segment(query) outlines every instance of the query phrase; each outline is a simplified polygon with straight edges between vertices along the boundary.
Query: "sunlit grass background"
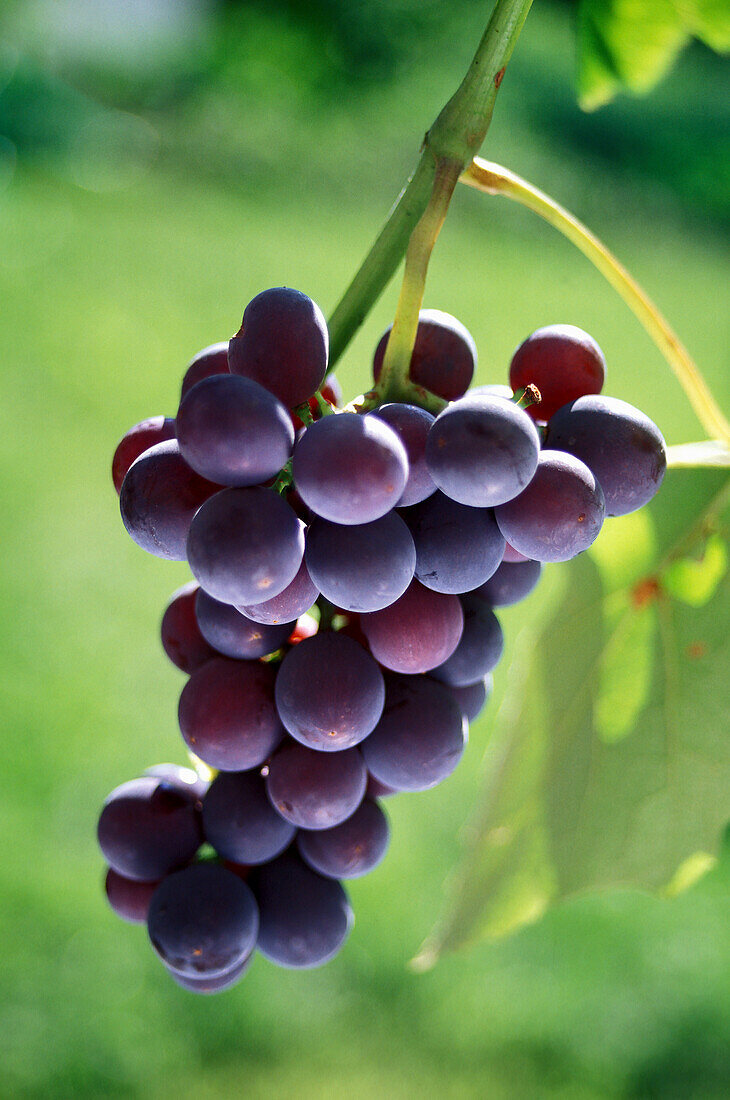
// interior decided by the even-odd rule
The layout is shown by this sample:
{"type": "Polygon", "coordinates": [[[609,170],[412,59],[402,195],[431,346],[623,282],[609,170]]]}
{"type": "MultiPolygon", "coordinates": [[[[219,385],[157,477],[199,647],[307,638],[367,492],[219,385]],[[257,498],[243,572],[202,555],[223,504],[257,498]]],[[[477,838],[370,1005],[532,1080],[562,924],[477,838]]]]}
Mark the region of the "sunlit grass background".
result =
{"type": "MultiPolygon", "coordinates": [[[[626,892],[574,901],[506,942],[478,946],[417,977],[406,966],[435,921],[479,780],[481,757],[514,642],[540,596],[502,616],[509,643],[490,709],[476,725],[458,773],[433,792],[389,800],[393,844],[385,864],[350,890],[358,922],[345,951],[321,972],[285,972],[258,958],[240,987],[215,999],[193,998],[167,980],[140,930],[124,925],[107,910],[94,834],[99,805],[109,789],[155,762],[185,759],[175,720],[182,675],[165,660],[157,636],[162,609],[186,570],[146,556],[125,536],[108,472],[114,446],[127,427],[146,416],[176,411],[181,373],[196,350],[235,331],[245,302],[267,285],[300,287],[331,312],[414,162],[422,133],[459,79],[481,30],[483,5],[396,5],[384,2],[351,8],[352,25],[331,23],[332,5],[314,2],[306,19],[294,4],[181,5],[168,33],[131,48],[144,7],[167,13],[173,5],[124,5],[126,25],[110,45],[104,4],[9,4],[0,16],[0,499],[3,535],[1,669],[4,752],[0,999],[2,1096],[215,1097],[723,1097],[730,1079],[730,898],[724,868],[671,904],[626,892]]],[[[586,219],[656,297],[724,402],[727,383],[727,195],[720,182],[723,72],[718,61],[697,47],[649,100],[621,102],[595,117],[580,116],[572,97],[570,7],[548,7],[532,12],[505,81],[485,154],[527,175],[586,219]]],[[[580,256],[530,214],[467,191],[458,194],[432,264],[425,304],[453,312],[470,327],[480,350],[479,382],[504,381],[512,348],[538,325],[561,320],[587,328],[603,346],[610,367],[606,390],[643,407],[673,444],[701,437],[683,394],[638,324],[580,256]]],[[[339,374],[348,398],[368,387],[371,351],[395,308],[391,286],[350,348],[339,374]]]]}

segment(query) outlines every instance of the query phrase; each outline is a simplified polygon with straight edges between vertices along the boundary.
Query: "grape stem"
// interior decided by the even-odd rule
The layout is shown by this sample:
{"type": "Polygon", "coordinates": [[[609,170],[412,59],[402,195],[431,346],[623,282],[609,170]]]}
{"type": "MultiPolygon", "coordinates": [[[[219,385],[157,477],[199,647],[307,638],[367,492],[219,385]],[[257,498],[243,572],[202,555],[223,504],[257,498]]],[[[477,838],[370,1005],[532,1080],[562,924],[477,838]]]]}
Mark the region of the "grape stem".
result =
{"type": "Polygon", "coordinates": [[[671,468],[725,467],[730,467],[730,447],[725,443],[719,440],[707,440],[700,442],[674,445],[667,449],[667,465],[671,468]]]}
{"type": "Polygon", "coordinates": [[[487,194],[504,196],[517,201],[539,215],[572,242],[594,265],[623,299],[643,326],[675,374],[700,422],[709,435],[723,443],[730,444],[730,426],[694,361],[655,304],[618,260],[592,232],[568,211],[539,189],[509,170],[476,157],[461,176],[461,182],[487,194]]]}

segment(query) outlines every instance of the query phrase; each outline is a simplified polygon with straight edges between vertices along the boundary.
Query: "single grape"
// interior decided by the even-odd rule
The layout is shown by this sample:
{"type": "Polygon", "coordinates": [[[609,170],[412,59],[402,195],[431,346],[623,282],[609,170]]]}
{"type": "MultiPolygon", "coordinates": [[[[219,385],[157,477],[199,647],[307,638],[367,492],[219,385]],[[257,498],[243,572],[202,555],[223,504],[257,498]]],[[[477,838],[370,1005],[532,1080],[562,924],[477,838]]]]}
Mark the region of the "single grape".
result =
{"type": "Polygon", "coordinates": [[[319,752],[292,741],[287,741],[278,749],[269,762],[266,788],[271,804],[286,821],[297,827],[309,829],[328,829],[344,821],[356,810],[364,795],[367,783],[367,773],[362,757],[357,749],[328,753],[319,752]]]}
{"type": "Polygon", "coordinates": [[[205,837],[223,859],[249,865],[264,863],[280,854],[293,839],[296,829],[276,812],[267,797],[265,781],[257,770],[241,772],[222,772],[213,780],[203,803],[203,824],[205,837]]]}
{"type": "Polygon", "coordinates": [[[475,596],[466,596],[461,599],[464,615],[464,624],[462,636],[454,652],[447,661],[431,671],[432,678],[455,687],[465,686],[479,681],[496,666],[503,652],[504,642],[502,629],[491,608],[482,600],[475,596]]]}
{"type": "Polygon", "coordinates": [[[505,541],[490,509],[474,508],[460,504],[440,492],[436,492],[425,501],[403,513],[415,543],[416,561],[415,573],[421,584],[438,592],[455,594],[469,591],[486,581],[497,569],[502,559],[505,541]]]}
{"type": "Polygon", "coordinates": [[[260,922],[257,948],[266,958],[277,965],[288,968],[311,968],[324,964],[337,954],[345,942],[353,923],[353,916],[347,895],[339,882],[322,877],[307,867],[295,853],[285,853],[276,860],[257,869],[252,877],[252,886],[259,906],[260,922]]]}
{"type": "Polygon", "coordinates": [[[532,333],[515,351],[510,366],[510,384],[515,392],[532,384],[539,390],[541,399],[538,403],[530,405],[526,411],[535,420],[549,420],[561,406],[583,395],[600,393],[604,382],[606,365],[602,351],[590,335],[575,326],[558,324],[541,328],[532,333]]]}
{"type": "Polygon", "coordinates": [[[180,974],[168,967],[168,972],[176,984],[188,991],[198,994],[207,995],[221,992],[235,985],[247,971],[253,958],[253,951],[231,969],[226,971],[222,974],[209,977],[190,977],[180,974]]]}
{"type": "Polygon", "coordinates": [[[373,776],[368,773],[368,779],[365,798],[374,800],[391,796],[399,792],[378,780],[373,776]]]}
{"type": "Polygon", "coordinates": [[[644,413],[618,398],[586,395],[558,410],[549,422],[547,432],[547,446],[573,455],[587,465],[599,482],[604,494],[607,515],[623,515],[640,508],[652,498],[661,485],[666,469],[666,450],[663,436],[655,424],[644,413]]]}
{"type": "Polygon", "coordinates": [[[148,931],[153,947],[164,963],[178,974],[188,978],[211,977],[229,972],[250,955],[256,943],[259,922],[257,905],[250,888],[239,878],[225,868],[216,863],[199,863],[169,876],[159,885],[151,900],[148,918],[148,931]]]}
{"type": "Polygon", "coordinates": [[[480,396],[499,397],[507,400],[512,401],[514,395],[510,386],[499,384],[484,384],[469,388],[468,396],[480,396]]]}
{"type": "Polygon", "coordinates": [[[195,602],[199,587],[196,582],[190,582],[177,590],[172,596],[164,613],[161,624],[161,640],[165,653],[173,664],[184,672],[189,674],[216,655],[215,651],[204,638],[200,631],[195,613],[195,602]]]}
{"type": "Polygon", "coordinates": [[[460,686],[445,685],[450,691],[460,708],[463,716],[468,723],[474,721],[486,704],[492,692],[493,683],[491,674],[487,674],[483,679],[471,684],[460,686]]]}
{"type": "Polygon", "coordinates": [[[315,517],[306,534],[305,558],[310,575],[320,592],[337,607],[347,611],[370,612],[386,607],[403,594],[413,578],[417,558],[413,540],[404,520],[393,511],[375,521],[359,525],[341,525],[315,517]]]}
{"type": "Polygon", "coordinates": [[[493,607],[513,605],[523,599],[537,586],[542,570],[542,563],[529,560],[512,563],[504,560],[491,578],[474,591],[474,595],[479,596],[493,607]]]}
{"type": "Polygon", "coordinates": [[[154,777],[169,785],[190,795],[199,807],[209,787],[209,782],[205,780],[192,768],[170,763],[162,763],[145,769],[144,775],[154,777]]]}
{"type": "Polygon", "coordinates": [[[459,706],[447,688],[431,679],[421,676],[388,676],[385,708],[379,724],[361,748],[368,770],[377,780],[399,791],[425,790],[436,785],[452,773],[462,755],[466,739],[466,725],[459,706]]]}
{"type": "Polygon", "coordinates": [[[223,490],[206,502],[196,515],[191,525],[187,545],[188,560],[192,571],[202,588],[219,601],[239,606],[260,602],[281,593],[295,578],[302,562],[304,547],[303,525],[288,504],[273,490],[259,487],[223,490]]]}
{"type": "Polygon", "coordinates": [[[123,523],[133,540],[149,553],[171,560],[184,560],[186,555],[186,542],[192,519],[202,504],[220,488],[191,469],[182,457],[176,440],[167,440],[148,449],[131,465],[123,481],[120,493],[120,506],[123,523]]]}
{"type": "MultiPolygon", "coordinates": [[[[471,334],[459,320],[447,313],[432,309],[420,310],[417,332],[409,370],[411,381],[450,401],[462,396],[470,385],[477,363],[477,349],[471,334]]],[[[376,383],[380,376],[387,343],[392,326],[381,337],[375,352],[373,364],[373,372],[376,383]]]]}
{"type": "Polygon", "coordinates": [[[176,433],[181,453],[190,466],[203,476],[221,485],[241,487],[257,485],[275,477],[291,456],[294,443],[294,430],[287,410],[270,392],[254,381],[237,375],[219,374],[201,381],[191,389],[181,403],[176,417],[176,433]]]}
{"type": "Polygon", "coordinates": [[[192,675],[181,693],[178,716],[182,736],[192,752],[211,767],[226,771],[242,771],[264,763],[279,743],[285,732],[277,714],[274,698],[275,669],[270,665],[259,661],[238,661],[220,657],[207,662],[192,675]]]}
{"type": "Polygon", "coordinates": [[[403,673],[422,673],[442,664],[455,650],[461,636],[463,625],[463,615],[458,596],[434,592],[414,580],[401,598],[383,610],[360,616],[360,624],[367,638],[370,649],[377,661],[386,668],[403,673]]]}
{"type": "Polygon", "coordinates": [[[351,413],[342,413],[326,417],[307,428],[295,446],[292,468],[296,488],[304,501],[316,515],[339,524],[361,524],[373,521],[386,514],[400,499],[408,479],[408,461],[405,449],[394,430],[380,419],[351,413]]]}
{"type": "Polygon", "coordinates": [[[181,390],[181,402],[193,386],[204,379],[212,376],[229,373],[228,360],[228,341],[213,344],[201,350],[191,361],[183,378],[181,390]]]}
{"type": "Polygon", "coordinates": [[[521,554],[512,547],[506,542],[503,558],[504,562],[512,563],[525,562],[530,560],[530,559],[521,554]]]}
{"type": "Polygon", "coordinates": [[[295,620],[275,625],[264,625],[248,618],[234,607],[216,600],[200,588],[196,598],[196,615],[202,635],[219,654],[236,659],[254,659],[273,653],[285,643],[295,626],[295,620]]]}
{"type": "Polygon", "coordinates": [[[109,867],[105,880],[105,890],[108,901],[113,911],[121,918],[129,923],[138,924],[146,923],[151,897],[158,885],[158,881],[148,882],[142,882],[126,878],[109,867]]]}
{"type": "Polygon", "coordinates": [[[329,878],[335,879],[360,877],[369,872],[382,861],[387,849],[389,840],[389,828],[386,816],[376,802],[366,798],[348,819],[332,829],[313,831],[302,830],[298,833],[297,844],[301,857],[315,871],[329,878]]]}
{"type": "Polygon", "coordinates": [[[256,622],[271,625],[294,620],[305,614],[315,603],[320,593],[312,581],[304,559],[295,577],[280,593],[270,599],[257,604],[248,604],[237,607],[240,612],[256,622]]]}
{"type": "Polygon", "coordinates": [[[253,379],[274,394],[289,410],[303,403],[318,389],[326,373],[329,348],[329,338],[325,319],[319,307],[305,294],[289,288],[280,287],[266,290],[257,295],[245,308],[241,328],[229,343],[228,359],[230,372],[253,379]]]}
{"type": "Polygon", "coordinates": [[[435,491],[436,486],[427,469],[425,455],[426,439],[434,417],[425,410],[413,405],[398,403],[386,403],[368,415],[375,416],[387,423],[399,437],[406,451],[409,470],[407,482],[401,497],[397,503],[398,507],[410,506],[424,500],[435,491]]]}
{"type": "Polygon", "coordinates": [[[426,458],[429,472],[440,489],[448,496],[460,503],[474,507],[492,507],[516,496],[530,481],[535,471],[540,447],[538,435],[533,422],[521,408],[499,397],[467,396],[440,412],[429,432],[426,448],[426,458]]]}
{"type": "Polygon", "coordinates": [[[281,721],[292,736],[304,745],[329,753],[350,748],[364,739],[374,728],[382,712],[384,697],[384,684],[382,674],[373,658],[354,640],[337,632],[323,632],[303,640],[287,653],[280,666],[276,681],[276,703],[281,721]]]}
{"type": "Polygon", "coordinates": [[[105,859],[111,868],[123,877],[144,882],[155,881],[192,860],[202,842],[200,819],[194,796],[155,777],[148,776],[126,782],[113,790],[105,800],[98,823],[98,842],[105,859]]]}
{"type": "Polygon", "coordinates": [[[564,561],[574,557],[591,545],[599,533],[605,513],[604,497],[600,484],[586,465],[571,455],[560,451],[547,449],[542,451],[534,478],[519,496],[497,507],[495,513],[498,524],[507,541],[519,551],[531,559],[544,562],[564,561]]]}
{"type": "Polygon", "coordinates": [[[163,416],[157,416],[146,419],[130,428],[120,441],[115,451],[112,463],[112,477],[116,492],[120,493],[122,484],[127,472],[134,461],[149,448],[159,443],[175,438],[175,419],[163,416]]]}

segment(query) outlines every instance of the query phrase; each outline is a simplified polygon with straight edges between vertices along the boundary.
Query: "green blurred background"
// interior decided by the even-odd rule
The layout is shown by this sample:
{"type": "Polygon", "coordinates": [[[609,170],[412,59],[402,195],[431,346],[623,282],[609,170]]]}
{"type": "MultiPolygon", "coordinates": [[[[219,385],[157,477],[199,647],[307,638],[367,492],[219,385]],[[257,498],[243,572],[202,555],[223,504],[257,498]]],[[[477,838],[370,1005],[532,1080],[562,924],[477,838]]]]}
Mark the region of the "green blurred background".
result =
{"type": "MultiPolygon", "coordinates": [[[[182,372],[196,350],[235,331],[245,302],[266,286],[286,284],[305,290],[330,313],[416,160],[421,136],[464,72],[485,22],[485,4],[391,0],[205,4],[187,0],[21,0],[0,10],[0,419],[0,497],[3,515],[2,712],[6,743],[0,921],[5,952],[0,979],[1,1095],[11,1097],[418,1097],[725,1097],[730,1077],[730,882],[725,864],[673,903],[623,891],[572,901],[511,939],[447,957],[429,974],[417,976],[406,966],[436,919],[480,777],[480,761],[518,630],[536,609],[540,594],[502,616],[509,642],[491,706],[476,725],[458,773],[433,792],[388,801],[394,838],[385,864],[350,889],[357,923],[345,952],[322,971],[286,973],[257,958],[242,985],[218,998],[194,998],[167,980],[140,930],[120,923],[105,906],[95,833],[97,811],[108,790],[156,761],[185,759],[175,720],[182,677],[163,656],[157,635],[162,608],[186,570],[146,556],[125,536],[109,474],[114,446],[127,427],[148,415],[175,413],[182,372]]],[[[574,106],[572,4],[541,4],[531,13],[505,79],[484,153],[533,180],[589,222],[655,297],[723,400],[728,379],[727,250],[727,71],[715,56],[695,45],[649,99],[624,99],[590,117],[574,106]]],[[[681,390],[631,314],[570,246],[526,212],[466,190],[458,193],[432,262],[425,304],[455,313],[472,330],[480,350],[479,382],[504,381],[511,350],[534,328],[556,320],[580,325],[595,335],[609,359],[608,391],[645,408],[673,444],[702,437],[681,390]]],[[[396,285],[389,288],[349,350],[339,373],[348,398],[368,387],[371,349],[394,311],[396,285]]]]}

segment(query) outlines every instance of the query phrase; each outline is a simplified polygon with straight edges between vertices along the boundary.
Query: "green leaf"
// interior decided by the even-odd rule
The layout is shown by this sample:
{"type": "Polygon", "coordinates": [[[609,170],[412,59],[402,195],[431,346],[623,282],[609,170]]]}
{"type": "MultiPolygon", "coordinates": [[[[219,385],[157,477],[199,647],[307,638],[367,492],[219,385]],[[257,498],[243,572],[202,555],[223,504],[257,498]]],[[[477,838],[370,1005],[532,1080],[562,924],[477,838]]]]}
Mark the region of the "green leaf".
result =
{"type": "Polygon", "coordinates": [[[730,4],[725,0],[674,0],[675,5],[686,27],[693,35],[718,52],[730,51],[730,4]]]}
{"type": "Polygon", "coordinates": [[[727,570],[727,545],[719,535],[715,534],[708,538],[699,559],[683,558],[671,563],[663,575],[663,585],[669,593],[693,607],[701,607],[711,599],[727,570]]]}
{"type": "Polygon", "coordinates": [[[487,751],[484,784],[443,916],[416,963],[430,966],[441,952],[483,937],[498,937],[537,917],[551,904],[582,891],[621,886],[660,890],[692,879],[688,869],[705,866],[730,815],[730,741],[726,725],[730,700],[730,577],[717,578],[713,600],[697,608],[675,601],[662,582],[668,572],[706,541],[709,516],[717,528],[730,500],[728,477],[718,470],[672,470],[658,496],[641,515],[615,519],[601,535],[593,552],[546,571],[541,603],[518,639],[504,701],[497,715],[487,751]]]}

